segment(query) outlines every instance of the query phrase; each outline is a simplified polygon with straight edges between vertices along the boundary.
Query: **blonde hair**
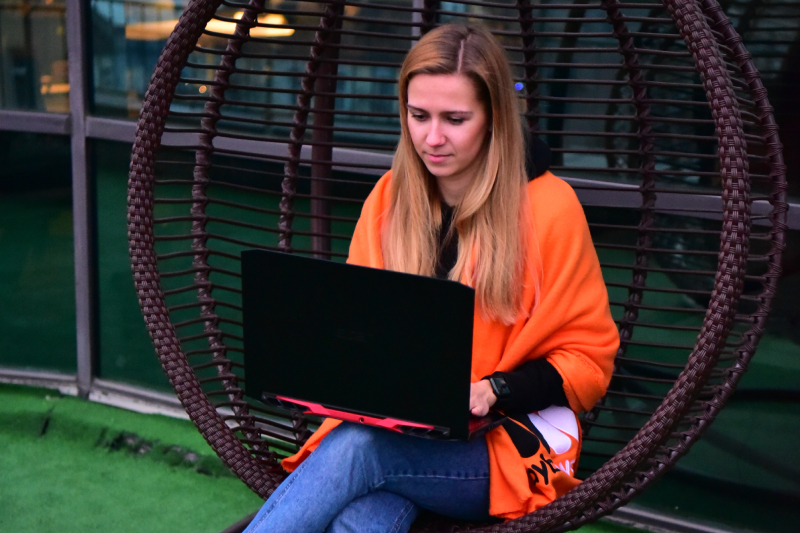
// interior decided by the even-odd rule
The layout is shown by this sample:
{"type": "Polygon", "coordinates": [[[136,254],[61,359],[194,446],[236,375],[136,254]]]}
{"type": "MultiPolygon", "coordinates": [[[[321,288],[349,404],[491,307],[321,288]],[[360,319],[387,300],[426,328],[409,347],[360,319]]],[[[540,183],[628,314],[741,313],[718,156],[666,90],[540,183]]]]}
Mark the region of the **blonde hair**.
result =
{"type": "Polygon", "coordinates": [[[491,130],[475,165],[476,172],[455,212],[450,231],[457,231],[459,245],[456,264],[448,274],[448,279],[466,282],[475,288],[477,303],[483,317],[510,324],[525,314],[521,301],[527,244],[532,236],[526,191],[525,148],[520,117],[511,71],[503,48],[487,29],[475,26],[445,25],[432,30],[421,39],[408,54],[402,66],[399,79],[399,97],[401,136],[392,166],[391,204],[383,230],[382,247],[385,267],[391,270],[433,276],[439,251],[438,233],[441,229],[441,197],[435,180],[415,151],[408,128],[407,92],[410,79],[419,74],[443,75],[458,74],[466,76],[474,85],[478,100],[485,105],[491,130]]]}

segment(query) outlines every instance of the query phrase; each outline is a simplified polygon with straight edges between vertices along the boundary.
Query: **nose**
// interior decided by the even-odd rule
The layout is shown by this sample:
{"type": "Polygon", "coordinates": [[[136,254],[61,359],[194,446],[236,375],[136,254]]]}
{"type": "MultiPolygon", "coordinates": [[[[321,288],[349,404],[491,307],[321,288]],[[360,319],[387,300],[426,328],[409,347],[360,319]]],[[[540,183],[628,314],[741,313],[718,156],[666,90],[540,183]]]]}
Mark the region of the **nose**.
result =
{"type": "Polygon", "coordinates": [[[443,145],[445,141],[445,137],[441,129],[441,123],[437,120],[432,120],[430,123],[430,128],[426,137],[426,143],[430,146],[434,147],[443,145]]]}

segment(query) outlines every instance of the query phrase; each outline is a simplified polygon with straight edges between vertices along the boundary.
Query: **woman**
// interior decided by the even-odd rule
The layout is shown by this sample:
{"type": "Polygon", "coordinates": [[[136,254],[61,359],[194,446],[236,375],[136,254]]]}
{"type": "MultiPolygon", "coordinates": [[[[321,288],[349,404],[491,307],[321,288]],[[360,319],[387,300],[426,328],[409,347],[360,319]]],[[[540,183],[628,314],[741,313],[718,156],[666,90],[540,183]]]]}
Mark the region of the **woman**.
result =
{"type": "Polygon", "coordinates": [[[351,243],[349,263],[458,280],[476,289],[470,410],[478,417],[497,407],[510,416],[503,426],[472,442],[433,441],[327,419],[297,455],[282,461],[291,474],[265,504],[246,532],[406,532],[420,508],[461,519],[515,518],[537,509],[578,484],[573,471],[581,439],[575,413],[591,408],[606,390],[619,340],[608,306],[607,295],[581,206],[570,187],[547,171],[530,182],[525,169],[525,150],[519,111],[506,54],[498,42],[484,28],[447,25],[431,31],[409,52],[400,72],[399,97],[402,133],[391,171],[381,178],[365,203],[351,243]]]}

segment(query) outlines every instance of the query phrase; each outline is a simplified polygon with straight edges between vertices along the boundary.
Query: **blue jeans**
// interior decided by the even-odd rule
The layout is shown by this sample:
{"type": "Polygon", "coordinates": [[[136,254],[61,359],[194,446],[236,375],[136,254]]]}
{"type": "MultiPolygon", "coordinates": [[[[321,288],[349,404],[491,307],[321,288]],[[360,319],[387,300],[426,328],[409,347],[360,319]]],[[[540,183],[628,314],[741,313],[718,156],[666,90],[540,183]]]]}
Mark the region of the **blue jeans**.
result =
{"type": "Polygon", "coordinates": [[[421,507],[456,519],[479,520],[489,519],[489,472],[487,447],[484,438],[472,442],[438,441],[409,436],[373,427],[343,423],[322,440],[319,446],[284,482],[265,503],[245,533],[402,533],[407,532],[421,507]]]}

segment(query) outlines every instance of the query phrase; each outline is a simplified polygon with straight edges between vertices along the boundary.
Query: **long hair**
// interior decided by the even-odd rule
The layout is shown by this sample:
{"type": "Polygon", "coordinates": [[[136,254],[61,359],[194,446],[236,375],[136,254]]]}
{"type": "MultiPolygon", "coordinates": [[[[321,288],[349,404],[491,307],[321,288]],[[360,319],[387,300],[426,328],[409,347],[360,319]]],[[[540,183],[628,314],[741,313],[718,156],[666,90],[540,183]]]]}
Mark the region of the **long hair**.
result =
{"type": "Polygon", "coordinates": [[[445,25],[430,31],[410,51],[402,66],[398,83],[401,137],[393,160],[391,190],[392,201],[383,230],[382,246],[385,268],[422,275],[433,275],[439,251],[438,234],[441,229],[441,200],[436,181],[416,152],[408,128],[407,94],[410,80],[418,74],[462,74],[474,84],[478,99],[485,107],[491,130],[475,164],[475,173],[455,211],[451,230],[458,232],[458,260],[448,275],[450,280],[464,281],[476,289],[477,303],[484,317],[510,324],[525,314],[521,302],[522,286],[525,266],[526,248],[531,237],[526,188],[525,150],[518,103],[513,86],[511,70],[503,48],[488,30],[477,26],[445,25]]]}

